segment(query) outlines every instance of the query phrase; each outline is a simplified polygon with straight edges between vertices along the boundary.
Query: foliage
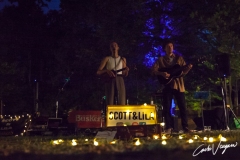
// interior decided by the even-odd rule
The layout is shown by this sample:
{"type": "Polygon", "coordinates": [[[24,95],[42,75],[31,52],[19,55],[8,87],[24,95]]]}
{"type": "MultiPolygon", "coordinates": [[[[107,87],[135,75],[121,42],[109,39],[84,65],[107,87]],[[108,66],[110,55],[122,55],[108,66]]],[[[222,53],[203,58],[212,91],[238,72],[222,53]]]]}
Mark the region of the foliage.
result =
{"type": "Polygon", "coordinates": [[[137,1],[127,0],[91,0],[75,1],[61,0],[61,9],[44,14],[41,7],[46,6],[43,0],[32,0],[28,2],[20,0],[11,0],[15,5],[5,7],[0,13],[1,22],[0,27],[0,46],[1,50],[0,71],[2,79],[0,83],[0,96],[5,106],[4,112],[9,113],[19,110],[34,112],[37,103],[39,106],[39,110],[45,114],[54,114],[58,100],[60,112],[65,112],[71,108],[90,109],[102,109],[101,102],[104,92],[103,84],[95,74],[98,66],[103,57],[110,54],[109,47],[109,41],[114,40],[120,44],[120,55],[126,57],[130,72],[129,76],[125,78],[128,100],[132,104],[149,102],[152,94],[161,91],[161,87],[155,78],[150,76],[150,70],[146,65],[145,55],[151,51],[153,60],[158,57],[163,39],[170,38],[174,40],[176,53],[183,55],[187,62],[193,62],[200,57],[207,57],[207,61],[199,64],[194,63],[194,67],[185,78],[188,105],[197,108],[198,104],[192,97],[192,93],[199,90],[204,91],[211,91],[213,100],[221,100],[220,82],[215,65],[215,55],[225,52],[231,55],[232,76],[228,83],[236,81],[239,76],[239,36],[238,21],[239,2],[220,1],[185,1],[171,0],[147,1],[141,0],[137,1]]]}

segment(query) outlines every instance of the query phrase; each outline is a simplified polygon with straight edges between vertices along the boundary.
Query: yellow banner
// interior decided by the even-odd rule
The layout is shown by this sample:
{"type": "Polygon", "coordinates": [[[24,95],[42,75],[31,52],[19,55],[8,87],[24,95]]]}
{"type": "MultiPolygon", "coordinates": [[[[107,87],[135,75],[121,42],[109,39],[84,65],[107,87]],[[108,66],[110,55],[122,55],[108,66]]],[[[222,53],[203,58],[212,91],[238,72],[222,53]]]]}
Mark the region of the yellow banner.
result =
{"type": "Polygon", "coordinates": [[[114,126],[122,126],[141,125],[146,125],[157,124],[157,119],[156,106],[154,105],[109,105],[107,106],[106,119],[106,125],[107,127],[114,126]]]}

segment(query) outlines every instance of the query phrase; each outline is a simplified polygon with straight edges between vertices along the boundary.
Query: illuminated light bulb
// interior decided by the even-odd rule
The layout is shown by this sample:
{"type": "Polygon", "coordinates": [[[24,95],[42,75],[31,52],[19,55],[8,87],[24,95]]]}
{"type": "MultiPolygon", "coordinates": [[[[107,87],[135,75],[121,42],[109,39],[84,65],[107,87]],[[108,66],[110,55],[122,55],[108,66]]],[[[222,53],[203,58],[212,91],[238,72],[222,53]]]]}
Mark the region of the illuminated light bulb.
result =
{"type": "Polygon", "coordinates": [[[183,139],[183,136],[179,135],[179,139],[183,139]]]}
{"type": "Polygon", "coordinates": [[[221,141],[226,142],[227,140],[225,137],[221,137],[220,139],[221,141]]]}
{"type": "Polygon", "coordinates": [[[167,143],[164,139],[162,142],[163,145],[166,145],[167,143]]]}
{"type": "Polygon", "coordinates": [[[61,139],[59,139],[58,142],[63,142],[63,140],[61,139]]]}
{"type": "Polygon", "coordinates": [[[211,137],[209,138],[209,142],[213,142],[214,139],[211,137]]]}
{"type": "Polygon", "coordinates": [[[94,145],[97,146],[100,144],[95,140],[94,141],[94,145]]]}
{"type": "Polygon", "coordinates": [[[162,135],[162,139],[166,139],[168,138],[164,135],[162,135]]]}
{"type": "Polygon", "coordinates": [[[163,127],[164,125],[165,127],[165,123],[163,122],[159,124],[163,127]]]}
{"type": "Polygon", "coordinates": [[[72,146],[76,146],[78,144],[76,142],[72,142],[72,146]]]}
{"type": "Polygon", "coordinates": [[[138,146],[139,145],[141,144],[138,138],[137,140],[134,144],[138,146]]]}
{"type": "Polygon", "coordinates": [[[218,137],[220,140],[221,141],[227,142],[226,141],[228,140],[220,134],[218,137]]]}
{"type": "Polygon", "coordinates": [[[188,142],[190,143],[193,143],[193,140],[191,139],[190,138],[188,142]]]}
{"type": "Polygon", "coordinates": [[[144,106],[147,106],[147,103],[144,103],[144,106]]]}
{"type": "Polygon", "coordinates": [[[58,140],[54,140],[53,143],[54,145],[58,145],[59,143],[59,141],[58,140]]]}
{"type": "Polygon", "coordinates": [[[153,135],[154,140],[155,139],[159,139],[159,135],[153,135]]]}
{"type": "Polygon", "coordinates": [[[110,142],[110,144],[116,144],[116,143],[115,139],[114,141],[110,142]]]}
{"type": "Polygon", "coordinates": [[[204,136],[203,140],[207,140],[209,138],[205,137],[204,136]]]}
{"type": "Polygon", "coordinates": [[[88,141],[88,139],[85,139],[85,141],[88,141]]]}
{"type": "Polygon", "coordinates": [[[74,138],[72,141],[72,146],[76,146],[77,144],[76,140],[74,138]]]}
{"type": "Polygon", "coordinates": [[[196,135],[194,135],[194,139],[198,139],[198,136],[196,135]]]}
{"type": "Polygon", "coordinates": [[[123,124],[123,126],[128,126],[125,124],[123,124]]]}

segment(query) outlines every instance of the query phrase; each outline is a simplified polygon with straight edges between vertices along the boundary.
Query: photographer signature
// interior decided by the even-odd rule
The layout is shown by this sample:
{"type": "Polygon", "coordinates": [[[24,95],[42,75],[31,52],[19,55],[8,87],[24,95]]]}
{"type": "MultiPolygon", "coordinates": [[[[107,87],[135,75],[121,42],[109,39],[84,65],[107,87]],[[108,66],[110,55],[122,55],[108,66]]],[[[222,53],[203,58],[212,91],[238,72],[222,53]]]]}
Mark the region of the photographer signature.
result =
{"type": "Polygon", "coordinates": [[[213,143],[211,147],[210,144],[206,147],[204,148],[201,147],[205,144],[202,144],[197,148],[196,149],[193,153],[192,155],[195,156],[199,155],[201,153],[212,151],[212,154],[215,155],[217,153],[218,149],[223,149],[222,153],[223,155],[228,148],[232,148],[237,147],[238,143],[236,141],[235,145],[234,143],[230,144],[221,144],[221,141],[220,141],[216,149],[216,151],[213,143]]]}

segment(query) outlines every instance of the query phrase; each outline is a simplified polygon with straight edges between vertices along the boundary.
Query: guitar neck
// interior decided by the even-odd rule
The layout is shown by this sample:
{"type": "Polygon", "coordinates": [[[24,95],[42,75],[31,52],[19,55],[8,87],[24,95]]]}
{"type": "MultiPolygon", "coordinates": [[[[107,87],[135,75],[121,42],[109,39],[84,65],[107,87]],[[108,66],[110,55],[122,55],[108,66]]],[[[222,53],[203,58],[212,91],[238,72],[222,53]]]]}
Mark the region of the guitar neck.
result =
{"type": "Polygon", "coordinates": [[[125,70],[126,68],[127,67],[117,70],[113,70],[111,71],[117,73],[125,70]]]}

